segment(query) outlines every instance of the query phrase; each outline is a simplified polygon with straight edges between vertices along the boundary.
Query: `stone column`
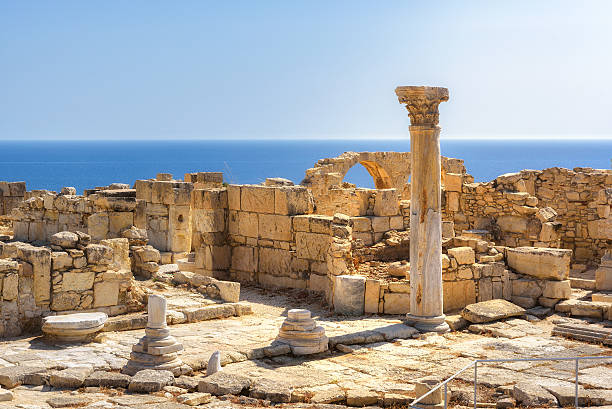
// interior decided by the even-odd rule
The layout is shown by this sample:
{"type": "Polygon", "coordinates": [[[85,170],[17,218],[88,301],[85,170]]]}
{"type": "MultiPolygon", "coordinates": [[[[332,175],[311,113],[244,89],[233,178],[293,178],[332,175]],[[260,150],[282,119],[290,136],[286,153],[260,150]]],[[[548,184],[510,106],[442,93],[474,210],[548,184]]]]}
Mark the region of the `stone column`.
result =
{"type": "Polygon", "coordinates": [[[439,135],[440,134],[438,105],[449,98],[447,89],[438,87],[407,86],[395,88],[400,104],[405,104],[408,110],[411,123],[410,130],[411,152],[411,199],[410,222],[411,235],[410,250],[410,312],[407,316],[408,322],[423,332],[449,332],[443,312],[441,247],[441,169],[439,135]]]}
{"type": "Polygon", "coordinates": [[[148,319],[147,328],[158,329],[164,329],[167,327],[166,318],[167,306],[167,302],[165,298],[161,296],[153,294],[148,297],[148,319]]]}

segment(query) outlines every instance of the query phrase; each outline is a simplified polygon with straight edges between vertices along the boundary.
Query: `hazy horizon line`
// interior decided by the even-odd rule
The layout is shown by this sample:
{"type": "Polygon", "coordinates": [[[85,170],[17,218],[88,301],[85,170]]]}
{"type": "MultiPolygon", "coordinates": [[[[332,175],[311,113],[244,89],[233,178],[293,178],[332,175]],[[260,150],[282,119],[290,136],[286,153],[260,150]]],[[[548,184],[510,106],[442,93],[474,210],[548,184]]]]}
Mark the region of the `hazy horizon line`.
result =
{"type": "MultiPolygon", "coordinates": [[[[303,136],[297,137],[243,137],[239,136],[231,137],[158,137],[136,138],[125,137],[87,138],[0,138],[0,141],[17,141],[21,142],[34,141],[158,141],[162,140],[175,141],[272,141],[276,140],[281,141],[300,141],[311,140],[315,141],[328,140],[409,140],[409,135],[387,135],[383,136],[377,135],[369,136],[319,136],[309,137],[303,136]]],[[[612,141],[612,135],[537,135],[531,136],[519,135],[474,136],[462,135],[441,135],[440,140],[515,140],[519,141],[540,140],[608,140],[612,141]]]]}

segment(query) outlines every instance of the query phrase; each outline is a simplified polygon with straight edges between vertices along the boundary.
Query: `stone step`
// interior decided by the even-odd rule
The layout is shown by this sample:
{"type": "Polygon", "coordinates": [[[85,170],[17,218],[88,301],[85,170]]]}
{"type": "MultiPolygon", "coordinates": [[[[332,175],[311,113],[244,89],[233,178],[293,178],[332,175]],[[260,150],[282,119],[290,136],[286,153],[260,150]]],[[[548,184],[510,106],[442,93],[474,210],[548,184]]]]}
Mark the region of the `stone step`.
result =
{"type": "Polygon", "coordinates": [[[596,283],[594,279],[574,278],[570,277],[570,284],[572,288],[578,288],[588,290],[595,290],[596,288],[596,283]]]}
{"type": "Polygon", "coordinates": [[[610,330],[603,328],[586,325],[561,324],[554,327],[552,331],[552,335],[555,335],[592,343],[596,343],[606,345],[612,345],[612,330],[610,330]]]}
{"type": "Polygon", "coordinates": [[[182,271],[195,272],[196,268],[196,264],[194,261],[190,261],[186,258],[181,259],[177,260],[175,264],[177,264],[180,271],[182,271]]]}

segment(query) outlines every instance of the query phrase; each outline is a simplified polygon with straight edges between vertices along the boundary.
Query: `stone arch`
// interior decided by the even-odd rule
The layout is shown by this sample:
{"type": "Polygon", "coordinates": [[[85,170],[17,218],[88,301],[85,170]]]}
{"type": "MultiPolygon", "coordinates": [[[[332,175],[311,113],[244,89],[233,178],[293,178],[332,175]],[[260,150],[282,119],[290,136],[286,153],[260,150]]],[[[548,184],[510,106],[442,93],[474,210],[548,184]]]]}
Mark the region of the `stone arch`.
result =
{"type": "MultiPolygon", "coordinates": [[[[388,173],[381,165],[374,161],[367,160],[356,162],[361,164],[368,172],[373,179],[376,189],[388,189],[393,187],[392,184],[391,179],[388,173]]],[[[344,171],[343,179],[351,168],[352,168],[356,165],[352,165],[345,173],[344,171]]]]}

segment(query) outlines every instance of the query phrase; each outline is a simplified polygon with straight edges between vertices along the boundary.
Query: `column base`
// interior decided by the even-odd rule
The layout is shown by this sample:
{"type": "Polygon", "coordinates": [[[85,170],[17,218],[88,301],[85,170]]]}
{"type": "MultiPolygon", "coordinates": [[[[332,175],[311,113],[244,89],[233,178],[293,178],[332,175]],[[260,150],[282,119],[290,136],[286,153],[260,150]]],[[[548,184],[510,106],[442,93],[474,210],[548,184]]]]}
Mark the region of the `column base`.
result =
{"type": "Polygon", "coordinates": [[[430,317],[411,315],[409,312],[406,316],[406,324],[413,326],[422,333],[431,332],[443,333],[450,332],[450,327],[445,321],[445,315],[443,314],[439,316],[430,317]]]}

